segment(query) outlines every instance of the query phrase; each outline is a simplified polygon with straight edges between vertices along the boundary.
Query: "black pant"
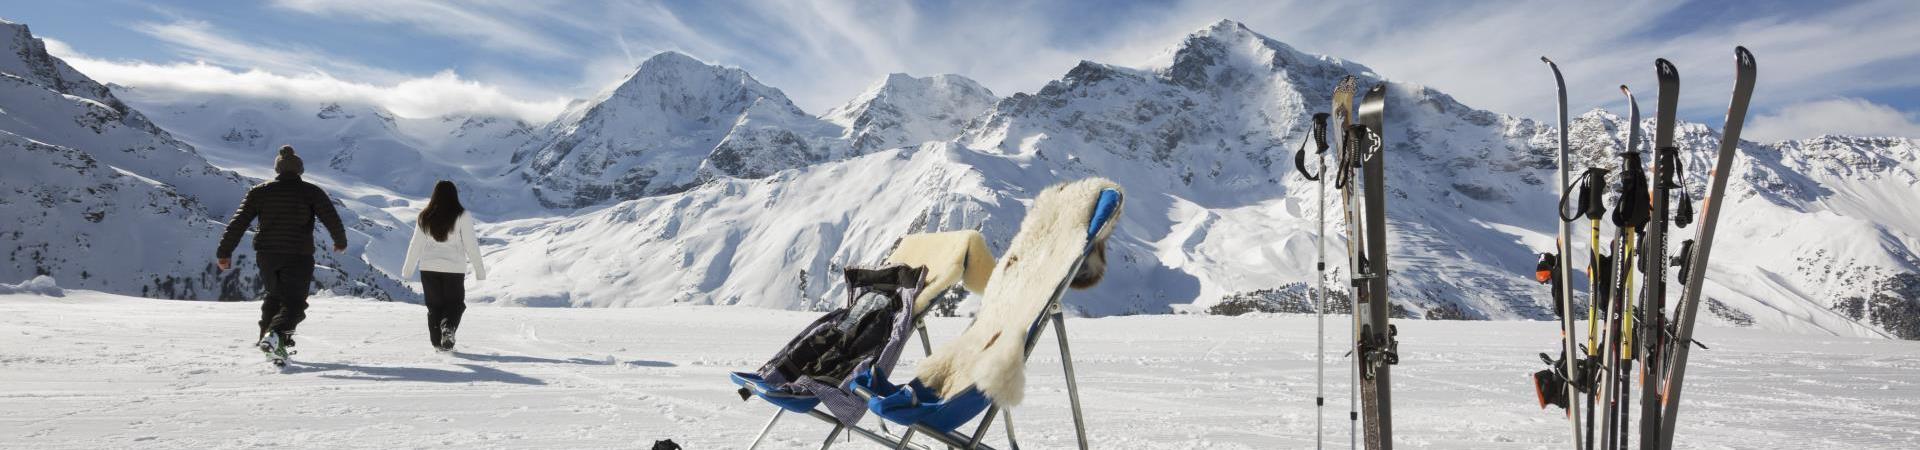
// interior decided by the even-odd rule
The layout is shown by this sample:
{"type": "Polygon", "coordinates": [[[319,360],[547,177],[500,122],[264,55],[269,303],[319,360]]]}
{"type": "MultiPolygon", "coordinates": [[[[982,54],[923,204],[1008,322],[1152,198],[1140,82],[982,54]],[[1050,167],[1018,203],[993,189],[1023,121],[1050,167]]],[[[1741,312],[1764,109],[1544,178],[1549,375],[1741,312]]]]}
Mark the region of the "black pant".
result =
{"type": "Polygon", "coordinates": [[[442,325],[443,319],[447,327],[458,328],[466,306],[464,299],[464,274],[429,271],[421,270],[420,274],[425,304],[428,310],[428,321],[429,335],[433,344],[438,345],[441,341],[442,325]]]}
{"type": "Polygon", "coordinates": [[[262,312],[259,324],[261,338],[269,329],[290,335],[306,316],[305,312],[308,307],[308,298],[314,267],[314,257],[310,254],[287,254],[261,253],[256,255],[261,280],[266,291],[261,308],[262,312]]]}

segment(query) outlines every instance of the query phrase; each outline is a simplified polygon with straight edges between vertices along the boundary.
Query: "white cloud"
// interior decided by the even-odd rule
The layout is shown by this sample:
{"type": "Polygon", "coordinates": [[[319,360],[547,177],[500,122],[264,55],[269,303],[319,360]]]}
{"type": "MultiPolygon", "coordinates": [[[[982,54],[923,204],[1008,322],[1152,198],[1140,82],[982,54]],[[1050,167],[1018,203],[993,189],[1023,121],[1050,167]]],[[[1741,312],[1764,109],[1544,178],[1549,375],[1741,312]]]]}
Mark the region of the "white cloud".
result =
{"type": "MultiPolygon", "coordinates": [[[[493,50],[460,62],[461,73],[521,96],[589,96],[628,76],[642,58],[673,49],[707,61],[744,68],[811,111],[822,112],[854,96],[887,73],[958,74],[976,79],[1002,95],[1033,91],[1058,78],[1081,59],[1135,66],[1178,44],[1182,36],[1226,18],[1304,50],[1365,63],[1390,79],[1435,87],[1472,106],[1526,117],[1547,118],[1552,110],[1551,79],[1536,57],[1551,55],[1566,71],[1572,110],[1624,106],[1615,86],[1625,83],[1652,97],[1654,57],[1667,56],[1683,73],[1682,118],[1714,121],[1730,90],[1732,46],[1743,43],[1756,52],[1762,68],[1755,111],[1864,92],[1920,88],[1919,10],[1907,0],[1869,0],[1832,6],[1758,5],[1729,12],[1679,2],[1645,1],[1601,4],[1513,1],[1468,5],[1409,2],[1359,10],[1341,3],[1297,0],[1183,0],[1070,8],[1043,2],[1012,1],[989,6],[823,0],[741,0],[723,5],[645,1],[556,3],[507,0],[274,0],[279,9],[312,16],[391,25],[448,38],[451,44],[493,50]],[[555,83],[555,70],[571,78],[555,83]]],[[[227,38],[200,21],[178,20],[136,28],[192,57],[244,72],[255,68],[297,79],[320,73],[362,84],[393,86],[418,76],[380,70],[295,44],[227,38]]]]}
{"type": "Polygon", "coordinates": [[[276,0],[274,6],[309,14],[349,17],[385,23],[404,24],[428,32],[476,42],[491,48],[513,51],[521,55],[550,59],[569,59],[574,53],[559,40],[537,31],[543,28],[535,23],[520,19],[534,16],[568,23],[581,24],[569,17],[549,13],[553,5],[541,5],[536,2],[498,1],[447,2],[428,0],[276,0]]]}
{"type": "Polygon", "coordinates": [[[1677,64],[1683,76],[1681,111],[1682,117],[1714,121],[1725,108],[1733,77],[1733,46],[1745,45],[1757,55],[1761,69],[1755,102],[1757,109],[1881,89],[1920,86],[1920,26],[1920,10],[1907,0],[1873,0],[1828,6],[1792,5],[1795,11],[1769,11],[1775,7],[1752,6],[1740,19],[1700,15],[1683,2],[1651,1],[1590,3],[1504,1],[1467,5],[1445,2],[1403,4],[1360,11],[1340,2],[1240,1],[1189,0],[1147,20],[1115,24],[1125,28],[1092,57],[1123,64],[1145,62],[1192,30],[1223,18],[1241,21],[1255,31],[1290,44],[1303,51],[1334,56],[1365,64],[1391,80],[1425,85],[1446,92],[1470,106],[1525,117],[1550,118],[1553,110],[1551,74],[1536,58],[1551,55],[1566,73],[1571,108],[1576,112],[1595,107],[1624,110],[1624,99],[1615,87],[1628,83],[1647,100],[1655,90],[1654,59],[1662,56],[1677,64]]]}
{"type": "Polygon", "coordinates": [[[191,20],[179,20],[165,23],[146,22],[134,24],[132,29],[165,43],[179,54],[191,59],[237,68],[259,69],[277,73],[305,74],[316,73],[329,73],[352,78],[379,80],[397,80],[405,77],[390,71],[371,67],[351,62],[352,60],[301,46],[282,43],[278,44],[252,43],[223,34],[207,22],[191,20]]]}
{"type": "Polygon", "coordinates": [[[452,114],[479,114],[515,117],[536,124],[551,120],[566,104],[569,99],[525,100],[506,95],[495,87],[463,78],[448,70],[423,78],[413,78],[391,84],[379,85],[342,80],[326,74],[284,75],[255,69],[240,71],[201,62],[162,64],[108,61],[55,53],[77,69],[97,80],[164,94],[216,93],[271,98],[362,103],[381,107],[403,117],[435,117],[452,114]]]}
{"type": "Polygon", "coordinates": [[[63,41],[48,37],[40,37],[45,47],[49,53],[55,56],[65,58],[70,56],[84,58],[85,56],[75,50],[68,44],[63,41]]]}
{"type": "Polygon", "coordinates": [[[459,114],[475,114],[513,117],[537,124],[551,120],[571,99],[558,95],[545,99],[527,99],[508,94],[498,86],[467,79],[449,69],[424,77],[365,67],[315,51],[300,48],[253,45],[223,35],[205,22],[179,21],[168,23],[141,23],[135,29],[173,46],[196,61],[162,63],[108,60],[85,55],[61,40],[42,37],[50,54],[60,58],[97,81],[132,87],[154,96],[207,93],[216,93],[279,99],[357,103],[380,107],[402,117],[419,118],[459,114]],[[347,72],[352,78],[336,77],[335,72],[347,72]]]}
{"type": "Polygon", "coordinates": [[[1744,139],[1761,142],[1810,138],[1828,134],[1863,136],[1883,136],[1920,138],[1920,115],[1904,113],[1892,107],[1857,98],[1834,98],[1787,105],[1770,114],[1754,117],[1743,135],[1744,139]]]}

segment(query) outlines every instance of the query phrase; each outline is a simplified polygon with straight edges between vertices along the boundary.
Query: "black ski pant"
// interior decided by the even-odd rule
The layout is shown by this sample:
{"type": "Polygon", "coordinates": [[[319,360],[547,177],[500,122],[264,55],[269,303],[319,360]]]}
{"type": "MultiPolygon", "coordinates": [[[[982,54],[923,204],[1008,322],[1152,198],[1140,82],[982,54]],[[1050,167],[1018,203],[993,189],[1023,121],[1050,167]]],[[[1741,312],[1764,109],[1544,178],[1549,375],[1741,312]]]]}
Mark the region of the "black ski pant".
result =
{"type": "Polygon", "coordinates": [[[428,310],[428,326],[431,343],[438,345],[441,341],[443,320],[446,327],[457,329],[466,308],[464,300],[464,274],[421,270],[420,274],[425,304],[428,310]]]}
{"type": "Polygon", "coordinates": [[[306,316],[305,312],[308,307],[308,297],[314,269],[314,257],[310,254],[289,254],[261,253],[256,255],[260,277],[265,289],[261,317],[259,322],[260,336],[264,338],[266,331],[271,330],[290,335],[306,316]]]}

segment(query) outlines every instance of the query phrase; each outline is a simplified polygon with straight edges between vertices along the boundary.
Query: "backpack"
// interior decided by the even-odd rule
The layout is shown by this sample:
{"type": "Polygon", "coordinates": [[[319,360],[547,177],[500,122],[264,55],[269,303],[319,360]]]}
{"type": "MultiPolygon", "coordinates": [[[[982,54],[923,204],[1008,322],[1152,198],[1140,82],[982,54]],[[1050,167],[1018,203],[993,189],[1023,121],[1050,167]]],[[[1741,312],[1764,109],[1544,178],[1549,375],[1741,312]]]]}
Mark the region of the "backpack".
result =
{"type": "MultiPolygon", "coordinates": [[[[847,288],[847,302],[845,306],[829,312],[808,326],[787,344],[756,372],[765,380],[778,384],[790,384],[806,379],[837,387],[861,365],[880,356],[887,344],[913,323],[913,300],[922,288],[924,269],[897,264],[849,267],[843,271],[847,288]]],[[[751,395],[746,389],[740,389],[743,400],[751,395]]]]}

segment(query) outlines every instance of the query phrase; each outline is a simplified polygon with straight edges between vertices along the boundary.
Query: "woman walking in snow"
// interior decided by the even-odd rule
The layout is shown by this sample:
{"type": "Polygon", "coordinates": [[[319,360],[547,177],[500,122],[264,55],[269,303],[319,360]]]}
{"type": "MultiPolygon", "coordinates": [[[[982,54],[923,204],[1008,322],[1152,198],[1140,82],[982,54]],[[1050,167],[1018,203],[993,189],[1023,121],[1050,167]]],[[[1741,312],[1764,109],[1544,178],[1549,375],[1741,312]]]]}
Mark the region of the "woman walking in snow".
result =
{"type": "Polygon", "coordinates": [[[420,213],[407,254],[400,271],[405,274],[418,270],[428,314],[428,327],[431,341],[438,350],[449,351],[454,347],[455,334],[466,306],[464,300],[464,279],[467,267],[471,266],[476,280],[485,280],[486,272],[478,246],[472,218],[461,205],[455,185],[450,181],[442,180],[437,183],[427,204],[420,213]]]}

